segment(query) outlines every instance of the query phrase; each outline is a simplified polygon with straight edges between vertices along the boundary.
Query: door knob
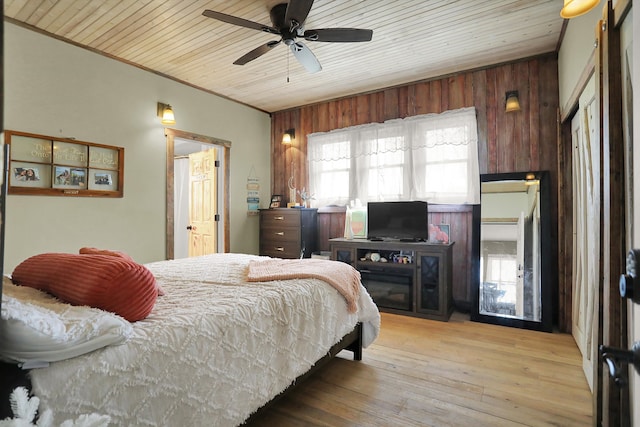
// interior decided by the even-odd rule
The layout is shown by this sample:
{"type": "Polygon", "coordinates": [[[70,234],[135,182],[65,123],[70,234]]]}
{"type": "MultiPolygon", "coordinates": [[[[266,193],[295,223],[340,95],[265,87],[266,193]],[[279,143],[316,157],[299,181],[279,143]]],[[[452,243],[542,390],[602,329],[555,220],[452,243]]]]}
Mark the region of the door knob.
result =
{"type": "Polygon", "coordinates": [[[619,290],[621,297],[630,299],[634,302],[640,304],[640,289],[636,289],[638,285],[635,280],[638,280],[637,275],[640,270],[638,263],[640,260],[640,249],[634,249],[628,252],[626,260],[626,274],[621,275],[619,283],[619,290]]]}
{"type": "Polygon", "coordinates": [[[190,225],[185,228],[188,230],[196,231],[197,230],[196,226],[195,226],[190,225]]]}
{"type": "Polygon", "coordinates": [[[624,387],[628,385],[628,379],[622,376],[620,365],[624,363],[633,365],[639,375],[640,373],[640,341],[634,343],[630,350],[608,347],[601,344],[599,348],[600,355],[602,356],[603,361],[607,363],[610,375],[618,387],[624,387]]]}

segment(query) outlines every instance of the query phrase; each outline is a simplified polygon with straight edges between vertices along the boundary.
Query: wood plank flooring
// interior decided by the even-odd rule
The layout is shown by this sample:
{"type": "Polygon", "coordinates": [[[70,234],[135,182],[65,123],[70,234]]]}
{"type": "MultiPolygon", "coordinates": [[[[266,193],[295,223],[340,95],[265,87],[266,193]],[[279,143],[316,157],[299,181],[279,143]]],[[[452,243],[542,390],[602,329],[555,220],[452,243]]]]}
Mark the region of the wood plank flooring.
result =
{"type": "Polygon", "coordinates": [[[588,426],[592,424],[592,397],[582,371],[580,354],[571,336],[567,334],[537,332],[471,322],[466,315],[454,313],[449,323],[383,313],[381,332],[377,340],[365,350],[362,362],[351,361],[351,352],[344,351],[290,394],[276,403],[249,426],[326,426],[340,427],[367,426],[588,426]]]}

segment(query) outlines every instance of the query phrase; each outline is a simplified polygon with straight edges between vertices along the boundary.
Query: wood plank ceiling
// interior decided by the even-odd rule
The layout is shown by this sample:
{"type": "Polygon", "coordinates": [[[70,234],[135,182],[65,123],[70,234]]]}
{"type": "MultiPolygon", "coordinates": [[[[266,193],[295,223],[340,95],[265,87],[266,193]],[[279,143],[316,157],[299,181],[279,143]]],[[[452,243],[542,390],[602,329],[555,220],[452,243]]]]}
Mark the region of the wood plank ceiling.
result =
{"type": "Polygon", "coordinates": [[[444,75],[457,71],[486,66],[555,51],[562,31],[563,19],[558,15],[563,3],[559,0],[398,0],[316,0],[305,24],[306,29],[340,27],[368,28],[373,30],[373,41],[364,43],[335,43],[305,42],[322,64],[324,70],[314,74],[307,73],[283,44],[244,66],[232,65],[234,61],[247,52],[271,40],[278,40],[277,36],[217,21],[201,14],[206,8],[271,26],[268,10],[282,0],[103,0],[4,0],[4,15],[9,22],[24,26],[239,102],[267,112],[272,112],[444,75]]]}

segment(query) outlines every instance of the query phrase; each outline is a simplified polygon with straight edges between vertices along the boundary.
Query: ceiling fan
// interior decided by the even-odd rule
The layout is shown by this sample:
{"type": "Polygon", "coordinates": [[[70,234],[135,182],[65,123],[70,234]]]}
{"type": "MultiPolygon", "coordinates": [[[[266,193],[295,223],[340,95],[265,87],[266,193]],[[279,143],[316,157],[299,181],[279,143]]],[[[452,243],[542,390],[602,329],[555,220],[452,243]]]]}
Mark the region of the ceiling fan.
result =
{"type": "Polygon", "coordinates": [[[274,6],[270,12],[272,26],[262,24],[241,18],[210,10],[204,10],[203,15],[224,22],[281,36],[280,40],[268,42],[254,49],[237,59],[234,64],[243,65],[265,54],[282,42],[289,47],[296,58],[309,73],[319,72],[322,68],[317,58],[305,44],[296,38],[302,38],[308,41],[329,42],[366,42],[372,39],[373,30],[350,28],[334,28],[305,30],[303,26],[312,7],[314,0],[290,0],[288,4],[284,3],[274,6]]]}

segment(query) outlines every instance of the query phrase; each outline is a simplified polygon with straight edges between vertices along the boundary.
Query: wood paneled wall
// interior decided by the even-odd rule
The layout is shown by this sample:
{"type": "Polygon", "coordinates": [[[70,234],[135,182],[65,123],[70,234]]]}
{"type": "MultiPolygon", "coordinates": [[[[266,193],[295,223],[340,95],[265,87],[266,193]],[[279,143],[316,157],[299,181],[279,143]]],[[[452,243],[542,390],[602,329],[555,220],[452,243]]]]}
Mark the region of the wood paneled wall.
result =
{"type": "MultiPolygon", "coordinates": [[[[546,55],[515,62],[476,70],[466,71],[436,79],[419,82],[278,112],[272,114],[272,165],[271,188],[273,194],[288,195],[287,180],[293,175],[296,188],[308,187],[308,177],[306,151],[308,134],[363,124],[474,106],[476,110],[478,123],[480,173],[500,173],[536,170],[549,170],[551,178],[552,198],[553,238],[557,239],[558,114],[559,108],[557,64],[557,55],[546,55]],[[519,92],[521,112],[505,113],[505,94],[513,89],[519,92]],[[282,133],[293,127],[296,133],[294,143],[289,146],[281,145],[282,133]]],[[[449,223],[455,236],[454,261],[462,264],[467,272],[471,269],[471,212],[456,212],[449,213],[440,212],[434,223],[449,223]]],[[[462,277],[454,277],[454,298],[459,309],[470,306],[472,295],[470,273],[462,277]]],[[[554,286],[557,292],[557,271],[553,271],[554,286]]],[[[321,229],[319,239],[326,239],[326,233],[321,229]]],[[[457,263],[454,270],[462,270],[457,263]]]]}

